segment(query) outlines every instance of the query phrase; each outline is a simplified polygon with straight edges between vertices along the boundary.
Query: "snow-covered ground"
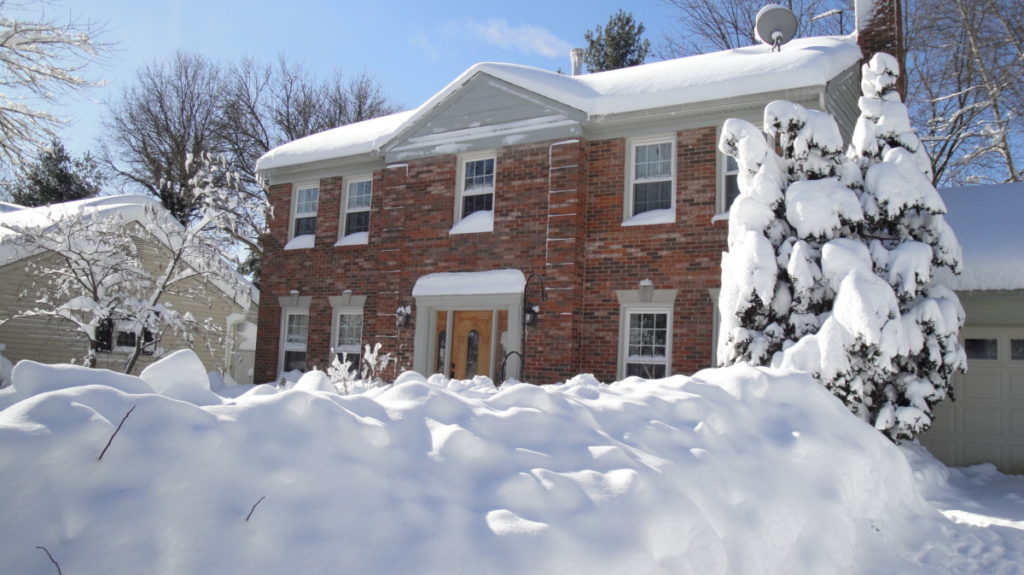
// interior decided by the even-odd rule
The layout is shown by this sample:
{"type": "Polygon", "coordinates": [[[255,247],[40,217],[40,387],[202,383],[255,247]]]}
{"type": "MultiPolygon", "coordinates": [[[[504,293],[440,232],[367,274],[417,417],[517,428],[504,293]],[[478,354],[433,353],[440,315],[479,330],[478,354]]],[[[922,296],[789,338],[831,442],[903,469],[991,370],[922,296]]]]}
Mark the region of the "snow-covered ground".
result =
{"type": "Polygon", "coordinates": [[[988,466],[949,470],[919,448],[896,448],[806,375],[740,366],[651,381],[632,378],[606,386],[584,375],[557,386],[508,385],[497,391],[486,381],[451,381],[405,373],[393,385],[346,397],[323,390],[324,379],[310,376],[288,391],[265,386],[214,392],[194,355],[180,351],[135,377],[64,365],[17,364],[11,386],[0,391],[0,481],[5,499],[0,516],[0,573],[67,574],[350,573],[818,573],[1024,573],[1024,478],[1000,475],[988,466]]]}

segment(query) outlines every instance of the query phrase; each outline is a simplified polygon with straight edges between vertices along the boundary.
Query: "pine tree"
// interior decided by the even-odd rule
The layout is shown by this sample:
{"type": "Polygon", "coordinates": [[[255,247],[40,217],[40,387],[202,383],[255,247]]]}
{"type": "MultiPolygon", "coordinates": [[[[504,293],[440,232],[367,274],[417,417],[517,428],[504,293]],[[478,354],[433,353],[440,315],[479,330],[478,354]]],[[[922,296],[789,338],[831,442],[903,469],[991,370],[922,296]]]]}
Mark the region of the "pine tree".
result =
{"type": "Polygon", "coordinates": [[[804,370],[813,374],[854,412],[895,441],[911,438],[930,427],[932,406],[950,395],[950,376],[966,364],[957,335],[965,317],[956,295],[935,278],[937,267],[959,272],[959,245],[943,216],[945,207],[931,183],[930,163],[910,124],[896,88],[897,60],[879,53],[863,69],[861,112],[849,150],[845,153],[833,118],[788,102],[772,102],[765,109],[765,131],[778,142],[781,158],[768,146],[737,146],[756,128],[728,121],[719,148],[738,159],[741,193],[730,211],[729,252],[723,256],[723,286],[719,304],[723,315],[719,356],[724,364],[740,361],[804,370]],[[769,209],[751,209],[758,197],[769,209]]]}
{"type": "Polygon", "coordinates": [[[23,188],[12,190],[11,197],[15,203],[28,207],[33,207],[87,198],[95,196],[100,192],[102,179],[96,163],[88,154],[80,158],[73,158],[60,140],[54,139],[49,148],[42,151],[34,164],[29,167],[23,178],[23,188]]]}
{"type": "Polygon", "coordinates": [[[617,13],[610,17],[606,27],[597,26],[594,30],[585,32],[584,37],[588,45],[584,58],[589,72],[598,72],[634,66],[644,63],[650,49],[650,40],[641,38],[645,30],[644,24],[635,21],[632,14],[620,9],[617,13]]]}

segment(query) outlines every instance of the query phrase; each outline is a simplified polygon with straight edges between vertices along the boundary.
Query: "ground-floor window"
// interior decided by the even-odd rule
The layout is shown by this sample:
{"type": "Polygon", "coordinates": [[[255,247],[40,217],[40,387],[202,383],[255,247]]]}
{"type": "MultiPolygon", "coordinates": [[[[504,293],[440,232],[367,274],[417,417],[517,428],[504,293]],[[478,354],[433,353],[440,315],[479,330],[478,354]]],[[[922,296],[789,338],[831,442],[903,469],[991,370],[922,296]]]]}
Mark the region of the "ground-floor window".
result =
{"type": "Polygon", "coordinates": [[[669,314],[656,312],[630,312],[628,320],[628,337],[625,366],[627,376],[637,376],[645,378],[664,378],[668,372],[668,334],[669,314]]]}
{"type": "Polygon", "coordinates": [[[673,312],[677,289],[656,289],[652,282],[645,280],[638,283],[638,289],[615,291],[620,305],[620,333],[618,359],[618,377],[636,376],[649,379],[663,378],[671,375],[672,363],[672,334],[673,312]]]}
{"type": "Polygon", "coordinates": [[[285,337],[283,371],[305,370],[306,362],[308,327],[309,317],[307,313],[288,313],[287,317],[285,337]]]}
{"type": "Polygon", "coordinates": [[[279,372],[296,371],[305,371],[307,362],[307,342],[310,316],[309,311],[312,296],[299,296],[297,291],[293,291],[291,295],[278,297],[281,310],[279,372]]]}

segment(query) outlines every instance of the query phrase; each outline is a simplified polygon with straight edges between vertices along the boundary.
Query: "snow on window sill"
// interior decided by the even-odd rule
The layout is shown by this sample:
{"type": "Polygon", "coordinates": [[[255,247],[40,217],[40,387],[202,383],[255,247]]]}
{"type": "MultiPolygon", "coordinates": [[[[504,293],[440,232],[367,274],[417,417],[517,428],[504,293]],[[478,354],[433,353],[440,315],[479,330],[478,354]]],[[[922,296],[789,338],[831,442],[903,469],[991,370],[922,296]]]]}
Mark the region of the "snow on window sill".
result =
{"type": "Polygon", "coordinates": [[[726,212],[717,213],[713,216],[711,220],[712,222],[725,221],[729,221],[729,211],[724,211],[726,212]]]}
{"type": "Polygon", "coordinates": [[[314,245],[315,235],[309,234],[293,237],[284,247],[283,250],[311,249],[314,245]]]}
{"type": "Polygon", "coordinates": [[[358,245],[368,245],[368,232],[357,232],[342,237],[335,243],[335,247],[358,245]]]}
{"type": "Polygon", "coordinates": [[[622,222],[622,226],[635,226],[661,224],[675,223],[675,209],[659,209],[644,212],[628,218],[622,222]]]}
{"type": "Polygon", "coordinates": [[[468,234],[474,233],[493,232],[493,210],[484,210],[473,213],[463,218],[454,225],[449,232],[449,235],[468,234]]]}

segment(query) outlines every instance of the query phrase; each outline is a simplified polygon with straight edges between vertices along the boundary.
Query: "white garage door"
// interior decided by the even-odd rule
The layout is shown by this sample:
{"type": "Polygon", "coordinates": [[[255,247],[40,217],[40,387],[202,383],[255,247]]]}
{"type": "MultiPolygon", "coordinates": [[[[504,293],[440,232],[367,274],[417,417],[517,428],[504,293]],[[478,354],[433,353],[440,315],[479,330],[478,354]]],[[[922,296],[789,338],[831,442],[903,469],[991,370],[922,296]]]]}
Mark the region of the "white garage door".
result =
{"type": "Polygon", "coordinates": [[[961,466],[990,462],[1006,473],[1024,473],[1024,330],[1017,328],[998,328],[966,327],[963,332],[968,361],[968,372],[954,377],[955,402],[945,401],[936,407],[936,420],[930,430],[921,436],[921,442],[938,458],[949,465],[961,466]]]}

